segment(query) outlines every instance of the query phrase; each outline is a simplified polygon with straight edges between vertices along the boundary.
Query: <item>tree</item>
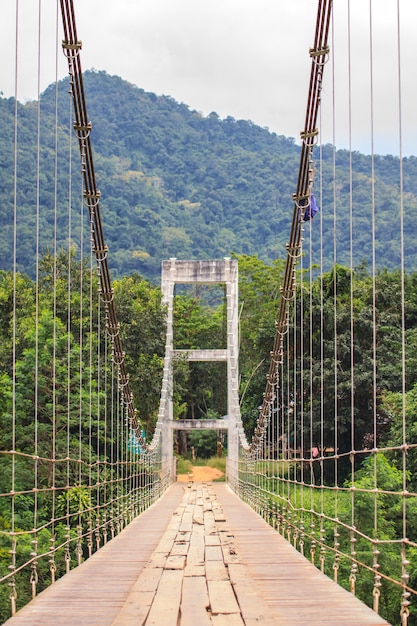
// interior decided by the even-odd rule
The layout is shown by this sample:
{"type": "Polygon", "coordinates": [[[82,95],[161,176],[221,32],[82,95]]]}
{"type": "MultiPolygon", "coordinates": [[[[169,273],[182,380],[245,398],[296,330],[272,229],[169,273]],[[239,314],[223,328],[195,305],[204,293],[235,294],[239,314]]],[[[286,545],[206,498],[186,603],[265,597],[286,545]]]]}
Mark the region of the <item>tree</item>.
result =
{"type": "Polygon", "coordinates": [[[122,343],[126,351],[126,365],[130,375],[130,379],[140,419],[143,423],[147,431],[152,432],[157,418],[162,377],[166,329],[166,312],[161,303],[161,290],[137,274],[122,278],[114,282],[115,306],[118,313],[122,343]]]}

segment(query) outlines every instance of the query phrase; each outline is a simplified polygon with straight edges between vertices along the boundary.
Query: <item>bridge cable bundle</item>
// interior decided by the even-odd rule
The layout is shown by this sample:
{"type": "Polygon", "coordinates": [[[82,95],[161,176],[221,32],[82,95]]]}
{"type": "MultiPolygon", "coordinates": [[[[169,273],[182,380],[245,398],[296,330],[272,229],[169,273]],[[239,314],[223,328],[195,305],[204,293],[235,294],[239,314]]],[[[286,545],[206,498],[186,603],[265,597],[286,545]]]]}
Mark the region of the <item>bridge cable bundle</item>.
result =
{"type": "Polygon", "coordinates": [[[293,300],[296,288],[295,275],[296,264],[300,257],[300,253],[302,230],[302,223],[312,218],[317,209],[316,200],[312,192],[312,187],[314,171],[313,166],[313,150],[318,133],[317,122],[325,62],[329,53],[328,38],[332,7],[332,2],[328,0],[320,0],[318,8],[314,45],[310,50],[310,56],[312,60],[304,130],[300,134],[302,142],[298,179],[296,191],[293,196],[294,203],[292,224],[289,241],[287,245],[287,256],[281,292],[281,296],[276,325],[276,332],[273,349],[270,354],[270,366],[263,400],[253,438],[247,451],[252,457],[256,456],[261,449],[268,424],[270,419],[272,407],[277,396],[279,367],[282,362],[283,354],[283,342],[288,330],[289,303],[293,300]]]}

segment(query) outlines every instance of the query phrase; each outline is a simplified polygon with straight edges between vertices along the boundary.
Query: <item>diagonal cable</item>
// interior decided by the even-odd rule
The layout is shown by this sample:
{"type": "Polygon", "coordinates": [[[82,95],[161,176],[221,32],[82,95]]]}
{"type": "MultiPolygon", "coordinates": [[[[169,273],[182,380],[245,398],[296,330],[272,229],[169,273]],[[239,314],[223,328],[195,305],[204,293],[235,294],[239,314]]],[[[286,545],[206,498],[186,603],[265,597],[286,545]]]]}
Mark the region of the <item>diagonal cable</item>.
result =
{"type": "Polygon", "coordinates": [[[70,92],[73,98],[74,110],[74,129],[77,135],[80,149],[84,187],[84,199],[90,213],[91,235],[93,249],[97,263],[101,297],[106,307],[106,328],[112,339],[113,358],[118,370],[118,381],[130,424],[139,440],[141,447],[145,447],[145,442],[141,434],[139,422],[124,360],[124,354],[119,332],[119,325],[113,298],[113,292],[107,258],[108,249],[105,243],[100,212],[100,192],[97,187],[90,136],[92,125],[88,118],[86,104],[82,71],[80,57],[80,52],[82,45],[77,36],[73,0],[60,0],[64,34],[63,49],[68,61],[70,80],[70,92]]]}
{"type": "Polygon", "coordinates": [[[302,142],[297,188],[293,196],[294,203],[292,223],[289,242],[287,244],[287,256],[276,325],[276,331],[273,348],[270,354],[270,366],[265,390],[253,438],[250,446],[246,446],[246,452],[253,456],[260,449],[268,424],[272,406],[275,398],[278,381],[278,365],[282,363],[283,351],[283,340],[288,328],[289,304],[294,297],[295,291],[295,273],[297,261],[300,255],[302,227],[302,214],[310,206],[311,198],[311,189],[313,181],[312,152],[318,135],[317,120],[319,109],[324,67],[329,53],[328,38],[333,0],[319,0],[315,33],[314,46],[310,49],[311,69],[304,130],[300,134],[302,142]]]}

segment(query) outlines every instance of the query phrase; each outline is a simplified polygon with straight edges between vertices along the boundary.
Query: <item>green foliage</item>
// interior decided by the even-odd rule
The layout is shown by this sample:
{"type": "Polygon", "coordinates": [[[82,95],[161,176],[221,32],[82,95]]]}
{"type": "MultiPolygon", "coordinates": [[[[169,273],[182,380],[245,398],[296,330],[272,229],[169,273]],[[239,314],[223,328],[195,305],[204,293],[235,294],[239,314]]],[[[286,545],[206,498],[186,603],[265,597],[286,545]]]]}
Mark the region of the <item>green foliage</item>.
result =
{"type": "Polygon", "coordinates": [[[176,460],[177,458],[177,474],[183,474],[190,473],[192,469],[192,464],[191,460],[188,459],[177,455],[176,460]]]}
{"type": "MultiPolygon", "coordinates": [[[[159,277],[161,260],[172,257],[198,259],[257,254],[267,264],[284,256],[292,212],[292,194],[295,190],[299,163],[299,148],[293,139],[277,135],[250,122],[229,117],[222,119],[214,113],[206,117],[167,96],[156,96],[104,72],[89,71],[84,76],[88,113],[93,123],[92,138],[98,182],[100,188],[104,233],[111,252],[109,259],[113,276],[121,276],[136,271],[151,279],[159,277]]],[[[371,261],[371,212],[375,208],[379,264],[390,268],[399,266],[399,233],[396,226],[399,213],[399,160],[391,156],[365,156],[355,152],[352,156],[353,172],[351,190],[349,171],[349,152],[336,151],[338,222],[348,222],[351,194],[354,208],[353,225],[354,255],[371,261]]],[[[35,243],[36,170],[38,103],[28,102],[17,106],[18,153],[17,158],[18,207],[18,266],[21,271],[33,275],[35,243]]],[[[0,268],[10,269],[12,260],[13,188],[14,172],[13,149],[14,99],[0,98],[0,205],[0,268]]],[[[54,206],[55,85],[50,85],[40,99],[41,149],[39,232],[41,249],[45,250],[52,238],[54,206]]],[[[68,167],[66,157],[72,125],[69,115],[68,78],[59,83],[57,181],[57,221],[61,226],[67,214],[68,167]]],[[[412,243],[416,237],[416,197],[413,185],[417,177],[417,158],[403,158],[405,261],[407,269],[416,269],[412,243]]],[[[331,146],[323,146],[323,206],[333,205],[333,150],[331,146]]],[[[333,252],[333,217],[323,211],[323,231],[324,257],[327,269],[333,252]]],[[[343,264],[349,263],[349,242],[346,229],[340,228],[337,235],[338,260],[343,264]]],[[[79,155],[73,150],[72,172],[79,172],[79,155]]],[[[58,247],[66,242],[67,230],[58,229],[58,247]]],[[[84,245],[88,251],[88,228],[84,228],[84,245]]],[[[77,201],[74,182],[74,207],[77,201]]]]}
{"type": "Polygon", "coordinates": [[[225,454],[221,458],[217,455],[204,460],[204,465],[217,469],[221,471],[225,474],[226,472],[226,465],[227,459],[225,454]]]}
{"type": "Polygon", "coordinates": [[[56,501],[56,516],[64,518],[68,516],[70,520],[70,524],[74,527],[80,524],[86,526],[88,519],[88,512],[92,507],[92,501],[90,492],[86,487],[80,486],[76,486],[71,488],[65,493],[59,495],[56,501]]]}
{"type": "Polygon", "coordinates": [[[218,437],[217,431],[212,430],[196,429],[188,433],[189,446],[194,448],[196,456],[206,460],[211,457],[216,453],[218,437]]]}
{"type": "Polygon", "coordinates": [[[121,329],[121,338],[126,350],[126,365],[129,372],[132,389],[137,402],[138,414],[148,432],[152,434],[157,418],[162,377],[166,329],[166,312],[161,303],[161,290],[135,272],[130,276],[124,277],[114,282],[114,292],[115,304],[121,329]]]}
{"type": "MultiPolygon", "coordinates": [[[[174,406],[175,418],[202,419],[226,414],[227,408],[226,363],[222,362],[189,362],[185,355],[176,359],[174,363],[174,406]]],[[[190,296],[180,294],[175,296],[174,307],[174,349],[183,349],[225,348],[227,344],[225,306],[223,302],[216,306],[211,305],[204,300],[203,294],[197,292],[190,296]]]]}
{"type": "Polygon", "coordinates": [[[269,367],[269,361],[268,356],[274,341],[275,329],[274,323],[277,313],[284,263],[280,258],[270,265],[266,264],[256,256],[238,255],[239,271],[240,327],[239,365],[241,378],[240,392],[241,402],[241,410],[245,428],[248,434],[252,434],[257,415],[257,409],[265,387],[265,377],[269,367]]]}

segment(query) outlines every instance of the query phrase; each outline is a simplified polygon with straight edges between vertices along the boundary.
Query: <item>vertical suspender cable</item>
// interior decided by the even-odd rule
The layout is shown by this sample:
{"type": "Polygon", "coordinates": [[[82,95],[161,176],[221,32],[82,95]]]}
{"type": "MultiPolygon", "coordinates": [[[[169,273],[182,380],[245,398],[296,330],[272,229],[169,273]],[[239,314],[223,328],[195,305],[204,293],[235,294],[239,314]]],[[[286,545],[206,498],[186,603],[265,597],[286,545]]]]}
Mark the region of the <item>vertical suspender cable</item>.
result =
{"type": "MultiPolygon", "coordinates": [[[[350,402],[351,424],[351,485],[353,488],[355,477],[355,435],[354,402],[355,397],[354,388],[355,369],[354,346],[354,273],[353,250],[353,178],[352,155],[352,86],[351,63],[351,10],[350,0],[348,0],[348,63],[348,119],[349,151],[349,257],[350,279],[350,365],[351,369],[350,376],[350,402]]],[[[351,525],[355,527],[355,497],[354,488],[351,491],[351,525]]]]}
{"type": "Polygon", "coordinates": [[[18,55],[19,33],[19,0],[16,0],[15,23],[15,63],[14,86],[14,143],[13,166],[13,301],[12,324],[12,418],[11,449],[12,453],[11,464],[11,482],[10,486],[11,498],[11,547],[10,551],[11,557],[10,569],[13,575],[10,581],[10,592],[9,596],[11,604],[11,611],[12,617],[16,612],[16,602],[17,594],[14,573],[16,566],[15,510],[16,464],[16,351],[17,329],[17,177],[18,167],[17,162],[18,140],[18,55]]]}
{"type": "Polygon", "coordinates": [[[339,468],[338,405],[338,341],[337,324],[338,320],[337,315],[337,292],[338,288],[337,281],[337,212],[336,177],[336,109],[335,102],[336,96],[335,73],[335,66],[336,62],[335,55],[334,20],[332,15],[332,143],[333,147],[332,152],[333,198],[333,355],[334,369],[333,374],[334,396],[334,423],[333,421],[334,433],[333,444],[334,448],[333,455],[334,477],[334,507],[335,513],[334,542],[335,555],[334,572],[336,575],[339,567],[339,528],[337,523],[338,517],[339,496],[338,489],[339,468]]]}
{"type": "Polygon", "coordinates": [[[96,467],[95,471],[96,473],[95,481],[96,479],[95,506],[96,507],[95,522],[96,527],[95,529],[96,549],[98,550],[100,546],[100,493],[101,485],[100,440],[101,412],[101,404],[100,400],[101,390],[101,300],[99,296],[97,299],[97,355],[96,392],[97,396],[96,401],[96,467]]]}
{"type": "MultiPolygon", "coordinates": [[[[373,51],[373,13],[372,0],[369,0],[369,17],[370,39],[369,45],[370,63],[370,115],[371,137],[371,196],[372,218],[372,301],[373,349],[373,448],[376,450],[378,445],[377,438],[377,352],[377,315],[376,294],[377,290],[376,281],[376,240],[375,235],[376,231],[375,208],[375,164],[374,141],[374,74],[373,51]]],[[[378,509],[377,482],[377,457],[374,452],[373,460],[374,504],[374,536],[378,539],[378,509]]]]}
{"type": "MultiPolygon", "coordinates": [[[[83,394],[85,378],[84,361],[84,337],[85,333],[84,328],[84,311],[85,269],[84,244],[84,206],[82,182],[79,191],[80,214],[79,219],[80,241],[80,250],[79,287],[80,300],[79,305],[79,361],[78,368],[79,381],[78,426],[78,479],[79,485],[83,484],[83,475],[85,459],[83,461],[83,427],[85,418],[85,414],[83,400],[83,394]]],[[[78,535],[80,543],[83,530],[82,523],[83,519],[80,511],[78,522],[78,535]]],[[[81,511],[81,491],[80,489],[79,502],[79,510],[81,511]]],[[[81,558],[81,546],[79,543],[79,558],[81,558]]],[[[72,145],[72,135],[70,132],[70,148],[72,145]]],[[[70,103],[69,120],[72,117],[70,103]]],[[[70,162],[72,159],[72,152],[70,149],[70,162]]]]}
{"type": "MultiPolygon", "coordinates": [[[[324,515],[324,308],[323,285],[323,216],[323,212],[320,210],[320,219],[319,223],[320,235],[320,249],[320,294],[319,298],[320,312],[320,499],[322,520],[324,515]]],[[[320,166],[319,192],[320,198],[320,206],[323,207],[323,146],[321,141],[319,154],[320,166]]],[[[322,127],[322,109],[320,109],[320,130],[322,127]]]]}
{"type": "MultiPolygon", "coordinates": [[[[71,319],[71,296],[72,274],[72,249],[71,245],[72,231],[72,204],[73,200],[72,195],[73,190],[72,179],[71,148],[70,150],[68,195],[67,212],[67,287],[66,295],[67,299],[67,321],[66,325],[67,337],[67,391],[66,389],[67,396],[66,401],[67,405],[66,420],[66,456],[67,460],[66,465],[66,471],[67,485],[71,485],[70,476],[70,440],[71,406],[71,339],[72,328],[71,319]]],[[[66,511],[66,536],[65,555],[64,557],[67,573],[70,569],[70,563],[71,559],[70,550],[71,511],[70,510],[70,492],[67,490],[66,511]]]]}
{"type": "Polygon", "coordinates": [[[53,329],[52,388],[52,457],[51,461],[52,465],[51,471],[52,479],[51,527],[50,552],[49,569],[50,567],[51,583],[55,582],[56,569],[55,556],[55,539],[56,493],[55,489],[56,483],[56,445],[57,423],[57,399],[56,376],[56,355],[57,333],[57,215],[58,181],[58,68],[58,7],[57,5],[55,17],[55,109],[54,113],[55,117],[54,132],[54,190],[53,223],[53,245],[52,286],[53,292],[52,296],[53,316],[53,329]]]}
{"type": "MultiPolygon", "coordinates": [[[[350,479],[352,488],[350,494],[351,516],[351,528],[355,528],[355,492],[354,488],[356,455],[355,450],[355,348],[354,338],[355,336],[354,319],[354,274],[353,251],[353,173],[352,150],[352,86],[351,63],[351,9],[350,0],[348,0],[348,81],[348,125],[349,147],[349,256],[350,278],[350,370],[350,411],[351,419],[350,440],[351,448],[350,453],[351,475],[350,479]]],[[[356,577],[356,563],[352,561],[350,577],[351,587],[353,587],[356,577]]],[[[353,536],[351,536],[351,551],[354,550],[353,536]]]]}
{"type": "MultiPolygon", "coordinates": [[[[304,314],[304,289],[303,238],[301,235],[300,242],[300,250],[299,295],[299,331],[296,331],[295,337],[300,340],[298,348],[299,354],[299,363],[297,367],[297,358],[295,364],[299,377],[299,401],[296,403],[299,408],[299,427],[297,419],[297,429],[299,428],[300,435],[298,444],[300,448],[299,456],[300,460],[300,468],[301,496],[300,500],[301,516],[301,524],[305,518],[305,491],[304,487],[305,481],[305,447],[304,443],[305,437],[304,433],[305,425],[304,421],[305,413],[305,407],[304,396],[305,392],[304,385],[304,357],[305,353],[304,332],[305,323],[304,314]]],[[[311,550],[312,556],[315,552],[311,550]]],[[[297,346],[295,352],[297,354],[297,346]]]]}
{"type": "Polygon", "coordinates": [[[90,557],[92,553],[92,521],[93,517],[92,508],[92,493],[93,479],[92,472],[93,458],[92,454],[93,448],[92,419],[93,409],[93,373],[94,369],[93,348],[93,334],[94,330],[93,321],[94,314],[93,307],[93,300],[94,292],[93,288],[94,280],[93,257],[93,221],[90,213],[90,245],[89,268],[89,340],[88,349],[89,347],[89,369],[88,378],[89,382],[88,386],[89,390],[88,411],[88,443],[89,447],[88,464],[88,484],[90,499],[90,505],[88,519],[88,532],[87,543],[90,557]]]}
{"type": "Polygon", "coordinates": [[[39,291],[39,274],[40,252],[39,235],[40,229],[39,225],[40,219],[40,167],[41,159],[40,152],[41,130],[41,112],[40,89],[41,59],[41,26],[42,4],[41,0],[38,0],[37,63],[37,125],[36,186],[36,219],[35,234],[36,240],[35,247],[35,361],[34,384],[34,447],[33,451],[34,457],[34,487],[32,556],[36,558],[31,562],[31,572],[30,577],[32,598],[36,596],[36,589],[38,580],[36,554],[38,537],[37,532],[38,507],[39,465],[38,450],[39,386],[39,336],[40,314],[39,291]]]}
{"type": "Polygon", "coordinates": [[[407,427],[406,404],[406,337],[405,314],[405,270],[404,247],[405,242],[404,233],[404,206],[403,183],[403,145],[402,122],[402,91],[401,44],[400,11],[400,0],[397,0],[397,61],[398,85],[399,145],[399,178],[400,214],[401,268],[401,339],[402,399],[402,536],[403,540],[401,554],[402,561],[401,566],[402,595],[401,604],[401,622],[403,626],[407,625],[410,612],[410,593],[406,587],[409,581],[407,550],[407,496],[407,427]]]}

